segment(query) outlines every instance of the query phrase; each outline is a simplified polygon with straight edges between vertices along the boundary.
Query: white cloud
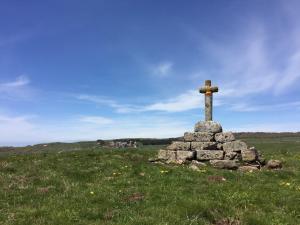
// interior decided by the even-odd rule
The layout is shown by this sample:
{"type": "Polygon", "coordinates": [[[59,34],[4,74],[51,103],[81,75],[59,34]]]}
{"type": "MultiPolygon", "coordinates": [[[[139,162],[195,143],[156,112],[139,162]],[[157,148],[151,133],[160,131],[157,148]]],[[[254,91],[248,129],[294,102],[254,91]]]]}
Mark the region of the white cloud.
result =
{"type": "Polygon", "coordinates": [[[27,76],[23,75],[22,75],[18,77],[13,81],[6,82],[0,83],[0,91],[6,91],[12,89],[23,87],[29,84],[30,82],[29,78],[27,76]]]}
{"type": "Polygon", "coordinates": [[[82,116],[81,118],[80,116],[80,121],[82,122],[94,124],[99,125],[105,125],[113,123],[113,120],[111,119],[99,116],[82,116]]]}
{"type": "MultiPolygon", "coordinates": [[[[215,62],[215,67],[212,69],[199,68],[199,74],[214,74],[214,80],[219,83],[221,94],[226,90],[230,90],[228,97],[236,98],[264,93],[271,94],[285,94],[287,89],[299,86],[300,72],[300,43],[299,38],[297,44],[294,43],[295,33],[298,38],[300,32],[296,33],[291,32],[286,38],[285,43],[277,42],[275,46],[273,37],[263,25],[264,24],[256,23],[252,26],[247,27],[247,32],[240,31],[240,35],[236,35],[236,39],[230,43],[227,43],[209,40],[202,40],[200,50],[202,54],[206,54],[210,61],[215,62]],[[287,44],[291,44],[290,49],[287,51],[287,44]]],[[[192,79],[197,73],[196,70],[191,76],[192,79]]]]}
{"type": "Polygon", "coordinates": [[[104,97],[99,96],[87,95],[88,94],[76,96],[77,99],[86,101],[102,105],[108,106],[116,110],[117,113],[123,113],[144,112],[151,111],[174,112],[181,112],[203,107],[203,96],[201,96],[197,90],[189,90],[184,93],[180,94],[176,97],[156,102],[151,104],[145,105],[130,105],[128,104],[124,105],[120,104],[113,100],[104,97]]]}
{"type": "Polygon", "coordinates": [[[171,72],[173,67],[173,63],[168,61],[166,62],[159,63],[159,64],[152,67],[152,73],[156,75],[161,77],[165,77],[169,75],[170,75],[171,72]]]}
{"type": "Polygon", "coordinates": [[[145,138],[151,138],[174,137],[181,136],[183,132],[189,130],[193,125],[183,121],[179,122],[169,117],[142,116],[138,117],[132,116],[128,117],[124,117],[117,119],[105,118],[97,116],[83,116],[79,119],[76,117],[69,119],[58,121],[49,121],[45,120],[41,121],[37,121],[30,117],[24,116],[20,116],[16,117],[12,116],[2,116],[0,118],[0,130],[1,134],[0,139],[0,146],[7,145],[22,145],[38,143],[63,141],[68,142],[72,141],[104,139],[123,138],[132,138],[136,137],[145,138]]]}
{"type": "Polygon", "coordinates": [[[102,105],[110,107],[116,110],[116,112],[121,113],[126,113],[135,112],[139,111],[139,108],[135,106],[131,105],[125,105],[117,103],[116,101],[109,98],[108,97],[100,96],[86,94],[82,94],[80,95],[76,95],[75,98],[82,101],[85,101],[97,104],[98,105],[102,105]]]}
{"type": "Polygon", "coordinates": [[[177,97],[173,98],[163,101],[144,106],[141,111],[155,111],[176,112],[187,111],[189,110],[203,107],[203,99],[197,91],[198,90],[190,90],[186,92],[177,96],[177,97]]]}
{"type": "Polygon", "coordinates": [[[27,99],[31,98],[34,92],[33,88],[30,87],[30,80],[27,76],[23,75],[22,75],[20,76],[19,76],[14,80],[0,83],[0,91],[1,95],[0,98],[5,99],[11,99],[9,100],[18,99],[27,99]]]}
{"type": "Polygon", "coordinates": [[[295,102],[290,102],[271,104],[265,104],[261,105],[244,103],[238,103],[230,105],[229,104],[229,109],[233,111],[242,112],[246,112],[265,111],[272,111],[277,110],[275,111],[284,110],[288,110],[292,108],[297,111],[300,107],[300,101],[293,101],[295,102]]]}
{"type": "Polygon", "coordinates": [[[261,123],[257,124],[257,123],[246,124],[239,127],[238,126],[227,129],[236,132],[300,132],[300,123],[296,122],[280,122],[278,123],[261,123]]]}

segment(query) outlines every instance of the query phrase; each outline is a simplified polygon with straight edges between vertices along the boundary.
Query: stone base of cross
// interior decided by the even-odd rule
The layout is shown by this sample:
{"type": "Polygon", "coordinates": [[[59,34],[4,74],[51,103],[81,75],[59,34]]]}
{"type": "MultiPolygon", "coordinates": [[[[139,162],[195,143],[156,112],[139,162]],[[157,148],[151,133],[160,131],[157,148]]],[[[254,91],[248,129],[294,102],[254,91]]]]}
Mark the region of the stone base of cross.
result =
{"type": "Polygon", "coordinates": [[[211,84],[211,80],[206,80],[205,82],[205,86],[200,88],[199,91],[201,93],[205,94],[205,121],[212,121],[212,114],[213,108],[212,110],[213,102],[213,94],[214,92],[218,92],[218,87],[212,87],[211,84]]]}

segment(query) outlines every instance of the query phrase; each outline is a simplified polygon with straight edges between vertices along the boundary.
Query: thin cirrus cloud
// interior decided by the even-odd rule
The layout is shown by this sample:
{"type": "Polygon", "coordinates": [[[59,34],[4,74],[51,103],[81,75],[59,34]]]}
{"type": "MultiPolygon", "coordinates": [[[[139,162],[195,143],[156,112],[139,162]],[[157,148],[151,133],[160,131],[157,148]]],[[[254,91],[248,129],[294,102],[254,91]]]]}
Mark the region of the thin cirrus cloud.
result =
{"type": "Polygon", "coordinates": [[[104,117],[98,116],[81,116],[79,120],[82,122],[93,124],[100,125],[105,125],[112,124],[114,121],[112,119],[104,117]]]}
{"type": "Polygon", "coordinates": [[[110,107],[116,110],[117,113],[122,113],[145,112],[151,111],[172,112],[181,112],[199,108],[201,108],[203,104],[203,99],[196,90],[189,90],[173,98],[172,98],[146,105],[140,105],[120,104],[115,101],[103,96],[99,96],[84,94],[75,97],[79,100],[106,106],[110,107]]]}
{"type": "Polygon", "coordinates": [[[163,62],[158,64],[151,67],[151,70],[152,74],[153,74],[160,77],[166,77],[170,75],[172,71],[173,67],[173,63],[169,61],[165,61],[167,62],[163,62]]]}
{"type": "Polygon", "coordinates": [[[17,77],[13,80],[0,83],[0,92],[1,94],[0,99],[15,100],[27,100],[31,99],[34,95],[35,91],[35,89],[30,86],[30,80],[27,76],[23,75],[17,77]]]}
{"type": "MultiPolygon", "coordinates": [[[[268,93],[276,95],[280,94],[284,94],[286,89],[295,88],[300,78],[300,40],[297,45],[291,40],[295,40],[295,34],[299,32],[292,32],[286,43],[277,43],[275,47],[272,41],[272,35],[266,30],[262,24],[258,24],[251,29],[236,40],[233,45],[229,43],[227,44],[211,41],[213,40],[202,40],[200,49],[216,64],[213,71],[207,70],[207,74],[215,73],[217,80],[222,81],[222,85],[232,92],[236,92],[236,97],[243,97],[249,95],[261,93],[268,93]],[[286,50],[287,43],[291,43],[290,50],[286,50]],[[278,62],[278,57],[280,57],[280,65],[278,62]],[[280,56],[277,55],[280,51],[280,56]]],[[[203,75],[203,67],[201,71],[203,75]]]]}
{"type": "Polygon", "coordinates": [[[23,75],[19,76],[15,79],[16,80],[0,83],[0,91],[3,90],[7,90],[11,89],[20,88],[25,86],[29,84],[30,82],[29,78],[27,76],[23,75]]]}

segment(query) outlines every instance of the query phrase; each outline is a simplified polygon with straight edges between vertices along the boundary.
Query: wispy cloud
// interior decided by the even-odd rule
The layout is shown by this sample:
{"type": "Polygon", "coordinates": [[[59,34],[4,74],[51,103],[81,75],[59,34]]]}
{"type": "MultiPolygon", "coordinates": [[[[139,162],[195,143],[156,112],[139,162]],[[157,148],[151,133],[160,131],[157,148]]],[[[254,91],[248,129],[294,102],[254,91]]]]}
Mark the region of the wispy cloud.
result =
{"type": "Polygon", "coordinates": [[[19,76],[13,81],[12,81],[0,83],[0,91],[2,90],[16,88],[23,87],[29,84],[30,82],[29,78],[27,76],[23,75],[20,76],[19,76]]]}
{"type": "Polygon", "coordinates": [[[276,123],[272,122],[274,123],[254,123],[242,125],[242,126],[229,127],[228,126],[229,130],[236,132],[299,132],[300,130],[300,123],[296,122],[281,122],[276,123]]]}
{"type": "Polygon", "coordinates": [[[112,124],[114,121],[112,119],[104,117],[98,116],[81,116],[79,120],[81,121],[81,122],[94,124],[99,125],[103,125],[112,124]]]}
{"type": "Polygon", "coordinates": [[[117,113],[122,113],[145,112],[150,111],[173,112],[181,112],[190,110],[203,107],[203,96],[200,96],[197,90],[189,90],[184,93],[180,94],[173,98],[162,100],[149,104],[142,105],[122,104],[117,103],[117,102],[106,97],[85,94],[76,96],[78,100],[86,101],[110,107],[116,110],[117,113]]]}
{"type": "Polygon", "coordinates": [[[79,94],[81,95],[76,95],[75,98],[82,101],[85,101],[97,104],[98,105],[102,105],[110,107],[116,110],[116,112],[121,113],[125,113],[136,112],[140,110],[139,107],[134,106],[132,105],[124,104],[120,104],[116,101],[104,96],[100,96],[85,94],[79,94]]]}
{"type": "Polygon", "coordinates": [[[229,105],[229,107],[228,108],[233,111],[242,112],[246,112],[265,111],[272,111],[277,110],[275,111],[285,110],[289,110],[292,108],[295,110],[299,110],[300,108],[300,101],[296,101],[292,102],[289,102],[273,104],[267,104],[261,105],[244,103],[240,103],[229,105]]]}
{"type": "Polygon", "coordinates": [[[158,76],[163,77],[169,76],[172,71],[173,65],[173,63],[168,61],[164,62],[158,64],[151,67],[151,71],[153,74],[158,76]]]}
{"type": "MultiPolygon", "coordinates": [[[[285,94],[287,88],[297,87],[300,76],[300,41],[298,45],[293,42],[294,35],[293,31],[287,38],[286,43],[277,43],[274,46],[271,33],[266,29],[262,23],[255,23],[253,26],[249,26],[248,31],[238,35],[233,43],[225,43],[206,39],[202,39],[200,46],[201,53],[206,55],[212,61],[216,63],[213,69],[208,69],[200,68],[201,75],[205,70],[207,75],[214,74],[215,80],[231,91],[227,93],[236,93],[230,97],[242,97],[261,93],[278,94],[285,94]],[[291,50],[286,50],[286,45],[289,41],[292,43],[291,50]]],[[[194,74],[198,74],[196,70],[194,74]]]]}
{"type": "Polygon", "coordinates": [[[201,108],[203,104],[203,99],[196,90],[190,90],[186,92],[177,96],[177,97],[169,99],[148,105],[142,107],[142,111],[156,111],[175,112],[179,112],[186,111],[198,108],[201,108]]]}
{"type": "Polygon", "coordinates": [[[22,75],[17,77],[13,80],[0,83],[0,91],[1,95],[0,98],[3,99],[8,99],[12,100],[19,99],[29,99],[33,96],[34,90],[30,85],[30,80],[26,75],[22,75]]]}
{"type": "Polygon", "coordinates": [[[25,31],[27,32],[23,32],[15,34],[3,36],[0,36],[0,47],[6,47],[4,46],[15,44],[24,41],[33,37],[35,33],[36,32],[29,31],[25,31]]]}
{"type": "Polygon", "coordinates": [[[0,139],[0,146],[7,145],[22,145],[46,142],[61,141],[72,141],[89,140],[138,137],[149,138],[174,137],[181,136],[183,132],[188,130],[193,126],[184,120],[178,121],[169,117],[159,116],[142,116],[138,117],[134,116],[124,117],[116,119],[98,116],[82,116],[79,120],[76,116],[69,119],[59,119],[59,121],[52,121],[42,120],[38,121],[26,116],[0,116],[0,130],[1,134],[0,139]]]}

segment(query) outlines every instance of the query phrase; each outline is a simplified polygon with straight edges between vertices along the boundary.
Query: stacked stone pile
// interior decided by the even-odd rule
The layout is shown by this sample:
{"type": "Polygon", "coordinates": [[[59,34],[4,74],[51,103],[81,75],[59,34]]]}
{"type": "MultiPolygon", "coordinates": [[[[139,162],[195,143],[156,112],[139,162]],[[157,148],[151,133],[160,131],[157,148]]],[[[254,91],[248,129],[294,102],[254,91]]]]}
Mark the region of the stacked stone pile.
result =
{"type": "Polygon", "coordinates": [[[264,165],[264,161],[258,151],[253,147],[248,147],[246,143],[240,140],[236,140],[232,132],[222,132],[222,128],[219,123],[212,121],[201,121],[195,124],[194,132],[185,132],[182,141],[175,141],[165,149],[159,151],[158,156],[158,160],[163,161],[166,163],[173,163],[180,164],[193,162],[193,164],[200,162],[209,162],[214,167],[228,169],[253,170],[261,168],[262,165],[264,165]]]}

